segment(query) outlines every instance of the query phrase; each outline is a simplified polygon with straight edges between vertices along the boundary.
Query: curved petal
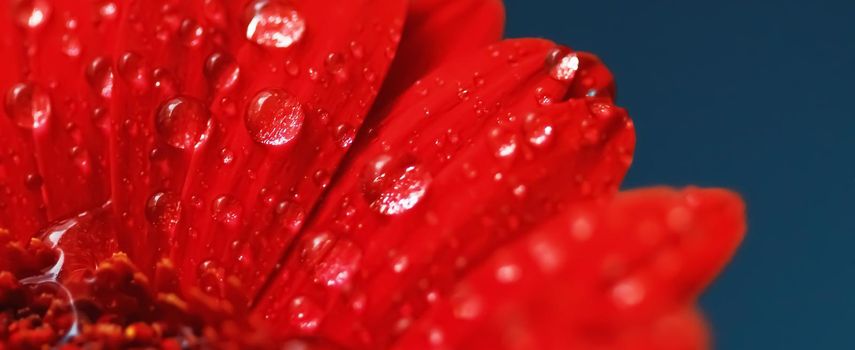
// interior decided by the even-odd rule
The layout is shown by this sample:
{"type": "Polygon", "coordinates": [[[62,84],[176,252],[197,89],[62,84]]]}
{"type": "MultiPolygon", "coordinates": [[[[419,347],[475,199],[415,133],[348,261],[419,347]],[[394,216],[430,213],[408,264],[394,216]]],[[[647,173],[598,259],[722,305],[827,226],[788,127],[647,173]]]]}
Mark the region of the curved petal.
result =
{"type": "Polygon", "coordinates": [[[504,27],[504,7],[501,0],[411,0],[403,33],[401,45],[374,108],[381,110],[407,89],[411,84],[450,57],[457,57],[497,42],[501,39],[504,27]]]}
{"type": "Polygon", "coordinates": [[[440,298],[426,315],[415,324],[397,344],[399,349],[420,348],[429,344],[446,348],[487,349],[535,348],[542,349],[590,348],[629,349],[693,349],[706,347],[703,321],[690,309],[699,291],[706,286],[733,254],[745,230],[744,207],[737,195],[721,190],[686,189],[681,192],[659,188],[626,192],[609,201],[597,201],[575,206],[545,223],[519,240],[500,249],[458,283],[448,299],[440,298]],[[484,333],[497,336],[485,338],[484,333]]]}
{"type": "Polygon", "coordinates": [[[299,333],[306,330],[302,321],[286,318],[296,299],[302,307],[311,302],[315,313],[333,315],[315,330],[348,346],[375,347],[387,345],[396,334],[395,324],[400,318],[417,317],[426,307],[420,293],[425,287],[444,292],[471,263],[476,263],[496,247],[536,224],[560,207],[576,200],[614,193],[630,161],[634,140],[632,125],[623,111],[604,99],[574,99],[543,105],[537,95],[565,96],[573,81],[565,76],[554,76],[551,55],[566,51],[545,40],[509,40],[473,54],[457,58],[419,82],[396,101],[388,117],[356,147],[301,241],[284,262],[278,280],[269,288],[257,311],[299,333]]]}

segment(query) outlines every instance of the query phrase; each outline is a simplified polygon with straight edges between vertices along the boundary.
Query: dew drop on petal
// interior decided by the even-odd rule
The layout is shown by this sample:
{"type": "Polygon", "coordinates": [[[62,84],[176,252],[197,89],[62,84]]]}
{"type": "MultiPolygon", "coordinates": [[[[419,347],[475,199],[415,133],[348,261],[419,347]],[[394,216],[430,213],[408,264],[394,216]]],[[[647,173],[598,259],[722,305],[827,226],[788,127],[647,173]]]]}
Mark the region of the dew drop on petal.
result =
{"type": "Polygon", "coordinates": [[[142,57],[137,54],[128,52],[121,56],[117,64],[118,70],[122,78],[135,88],[139,90],[143,90],[147,87],[149,79],[148,78],[148,69],[142,57]]]}
{"type": "Polygon", "coordinates": [[[498,158],[510,158],[515,155],[519,146],[519,136],[514,132],[500,128],[496,128],[490,131],[489,138],[488,140],[493,149],[494,155],[498,158]]]}
{"type": "Polygon", "coordinates": [[[49,0],[13,0],[13,9],[15,17],[19,25],[24,28],[36,29],[42,26],[48,19],[52,9],[49,0]]]}
{"type": "Polygon", "coordinates": [[[335,133],[335,139],[338,146],[345,149],[351,145],[354,140],[356,134],[356,130],[351,126],[347,124],[341,124],[336,128],[335,133]]]}
{"type": "Polygon", "coordinates": [[[633,279],[626,279],[616,284],[611,290],[611,296],[614,302],[620,307],[626,308],[634,306],[642,302],[645,296],[645,288],[641,282],[633,279]]]}
{"type": "Polygon", "coordinates": [[[52,107],[49,95],[37,85],[30,83],[19,83],[12,86],[6,95],[5,108],[7,113],[18,126],[27,129],[36,129],[44,125],[47,121],[51,114],[52,107]]]}
{"type": "Polygon", "coordinates": [[[549,145],[553,139],[554,125],[552,118],[546,115],[532,114],[527,116],[524,123],[524,129],[525,135],[530,144],[536,147],[545,147],[549,145]]]}
{"type": "Polygon", "coordinates": [[[240,73],[240,68],[234,60],[226,54],[222,53],[215,53],[210,55],[206,61],[204,72],[215,90],[227,90],[234,86],[238,80],[240,73]]]}
{"type": "Polygon", "coordinates": [[[172,99],[163,104],[160,108],[156,118],[156,125],[159,133],[166,143],[179,149],[189,149],[197,146],[205,139],[209,126],[210,119],[208,110],[202,103],[194,98],[185,96],[181,96],[172,99]]]}
{"type": "Polygon", "coordinates": [[[147,202],[146,211],[147,220],[159,231],[167,233],[171,233],[175,231],[181,215],[181,204],[180,199],[176,194],[169,192],[159,192],[152,195],[147,202]]]}
{"type": "Polygon", "coordinates": [[[292,233],[296,233],[302,226],[306,215],[305,209],[298,203],[290,201],[283,201],[277,204],[274,212],[279,223],[279,224],[287,229],[292,233]]]}
{"type": "Polygon", "coordinates": [[[178,35],[179,38],[184,45],[188,47],[197,47],[203,42],[204,38],[205,31],[203,27],[198,24],[195,20],[187,18],[182,22],[179,28],[178,35]]]}
{"type": "Polygon", "coordinates": [[[275,89],[261,91],[249,103],[245,116],[246,127],[250,135],[255,141],[266,145],[277,146],[284,145],[296,138],[302,128],[305,114],[302,104],[293,96],[284,91],[275,89]]]}
{"type": "Polygon", "coordinates": [[[256,0],[249,6],[247,16],[247,24],[245,34],[247,39],[263,46],[279,48],[286,48],[291,46],[302,38],[306,29],[306,22],[302,14],[285,0],[256,0]]]}
{"type": "Polygon", "coordinates": [[[86,77],[89,84],[95,93],[108,100],[112,95],[114,83],[114,74],[110,63],[108,59],[104,57],[97,57],[89,64],[86,70],[86,77]]]}
{"type": "Polygon", "coordinates": [[[393,157],[385,154],[376,158],[365,166],[361,175],[363,196],[373,210],[385,215],[394,215],[401,214],[413,208],[424,196],[427,191],[432,179],[428,171],[423,168],[416,158],[408,154],[398,157],[393,157]]]}
{"type": "Polygon", "coordinates": [[[230,195],[222,195],[217,197],[212,204],[212,218],[217,222],[229,226],[237,226],[241,221],[243,213],[243,205],[230,195]]]}
{"type": "Polygon", "coordinates": [[[323,314],[321,308],[308,298],[303,296],[298,296],[293,299],[289,305],[288,311],[290,324],[294,327],[303,332],[310,333],[315,331],[320,324],[323,314]]]}
{"type": "Polygon", "coordinates": [[[354,276],[360,265],[362,257],[362,253],[361,249],[351,242],[343,239],[339,239],[334,244],[324,259],[317,264],[314,270],[314,277],[315,281],[329,287],[342,287],[347,285],[354,276]]]}
{"type": "Polygon", "coordinates": [[[557,48],[549,54],[547,61],[550,71],[550,75],[553,79],[564,82],[568,82],[572,80],[579,68],[580,61],[577,55],[573,52],[566,48],[557,48]]]}

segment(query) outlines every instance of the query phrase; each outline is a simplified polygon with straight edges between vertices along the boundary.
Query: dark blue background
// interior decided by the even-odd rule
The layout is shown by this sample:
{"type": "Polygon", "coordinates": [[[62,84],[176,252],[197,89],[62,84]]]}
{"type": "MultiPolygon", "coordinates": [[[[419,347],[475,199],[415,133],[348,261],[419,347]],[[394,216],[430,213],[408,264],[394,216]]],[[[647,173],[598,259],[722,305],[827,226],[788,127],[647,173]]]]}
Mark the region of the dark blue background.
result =
{"type": "Polygon", "coordinates": [[[638,134],[637,154],[625,188],[656,184],[721,186],[741,191],[749,207],[749,235],[732,263],[701,300],[712,326],[718,349],[855,349],[855,220],[855,117],[851,105],[855,97],[855,1],[817,2],[807,0],[687,2],[536,0],[506,0],[508,19],[507,33],[509,37],[544,36],[577,49],[597,53],[609,66],[618,80],[618,103],[628,109],[636,123],[638,134]]]}

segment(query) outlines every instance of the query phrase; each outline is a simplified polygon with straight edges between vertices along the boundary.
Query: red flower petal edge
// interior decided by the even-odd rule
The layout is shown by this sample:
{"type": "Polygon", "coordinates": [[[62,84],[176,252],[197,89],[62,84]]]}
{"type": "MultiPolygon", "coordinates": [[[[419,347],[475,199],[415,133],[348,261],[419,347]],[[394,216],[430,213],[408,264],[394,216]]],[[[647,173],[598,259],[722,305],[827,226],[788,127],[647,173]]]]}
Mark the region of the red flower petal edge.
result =
{"type": "Polygon", "coordinates": [[[0,78],[5,113],[0,124],[0,348],[300,348],[683,349],[707,348],[710,339],[694,300],[732,255],[744,232],[744,209],[738,197],[723,190],[653,188],[618,193],[618,187],[632,160],[635,132],[627,113],[614,104],[615,88],[611,73],[596,56],[537,39],[500,40],[505,10],[498,0],[359,0],[340,2],[289,0],[99,0],[82,4],[76,1],[14,0],[0,8],[0,46],[5,52],[0,78]]]}

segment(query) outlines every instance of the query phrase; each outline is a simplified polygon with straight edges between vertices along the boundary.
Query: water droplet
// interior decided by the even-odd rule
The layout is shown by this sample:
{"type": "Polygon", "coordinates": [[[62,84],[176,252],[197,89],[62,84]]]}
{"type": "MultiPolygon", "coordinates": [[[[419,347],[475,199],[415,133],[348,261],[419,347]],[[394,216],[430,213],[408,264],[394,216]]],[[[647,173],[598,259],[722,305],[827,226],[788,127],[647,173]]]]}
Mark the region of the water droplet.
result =
{"type": "Polygon", "coordinates": [[[188,18],[183,20],[179,28],[178,35],[181,41],[185,46],[192,47],[196,47],[200,45],[203,41],[205,32],[204,28],[198,24],[195,20],[188,18]]]}
{"type": "Polygon", "coordinates": [[[289,305],[290,324],[303,332],[310,333],[316,330],[320,324],[322,316],[322,309],[309,299],[307,297],[299,296],[293,299],[289,305]]]}
{"type": "Polygon", "coordinates": [[[524,121],[524,129],[525,135],[530,144],[536,147],[545,147],[551,144],[553,139],[554,127],[552,120],[552,118],[546,115],[534,114],[529,114],[524,121]]]}
{"type": "Polygon", "coordinates": [[[118,8],[116,4],[113,0],[108,0],[104,1],[102,0],[99,4],[95,5],[97,6],[96,16],[97,15],[99,20],[103,21],[104,20],[110,20],[115,19],[118,11],[118,8]]]}
{"type": "Polygon", "coordinates": [[[497,268],[495,277],[499,282],[507,284],[512,283],[518,281],[521,277],[522,272],[519,266],[512,264],[506,264],[497,268]]]}
{"type": "Polygon", "coordinates": [[[234,86],[238,79],[240,74],[240,68],[234,60],[226,54],[222,53],[213,53],[207,60],[205,66],[205,74],[216,90],[227,90],[234,86]]]}
{"type": "Polygon", "coordinates": [[[645,298],[645,289],[641,282],[633,279],[626,279],[616,284],[611,291],[611,295],[614,302],[619,306],[625,308],[634,306],[640,303],[645,298]]]}
{"type": "Polygon", "coordinates": [[[44,125],[51,114],[52,107],[49,95],[35,84],[29,83],[20,83],[12,86],[6,96],[5,106],[7,113],[18,126],[27,129],[36,129],[44,125]]]}
{"type": "Polygon", "coordinates": [[[352,126],[345,124],[341,124],[336,128],[335,135],[335,139],[337,144],[342,148],[347,148],[351,145],[354,140],[356,134],[356,130],[352,126]]]}
{"type": "Polygon", "coordinates": [[[298,135],[302,127],[305,113],[302,105],[296,98],[284,91],[276,89],[262,91],[257,94],[249,104],[246,114],[246,126],[251,137],[257,142],[268,145],[277,146],[289,143],[298,135]]]}
{"type": "Polygon", "coordinates": [[[424,196],[432,180],[430,175],[412,155],[406,155],[395,158],[388,155],[382,155],[366,165],[361,175],[362,183],[362,193],[372,209],[384,215],[395,215],[403,213],[413,208],[424,196]]]}
{"type": "Polygon", "coordinates": [[[36,29],[42,26],[49,18],[52,9],[48,0],[15,0],[13,3],[13,11],[19,25],[25,28],[36,29]]]}
{"type": "Polygon", "coordinates": [[[117,66],[118,66],[118,70],[122,78],[138,90],[145,90],[148,85],[148,69],[143,59],[137,54],[128,52],[122,55],[119,60],[117,66]]]}
{"type": "Polygon", "coordinates": [[[325,69],[337,79],[341,81],[347,79],[347,75],[345,61],[345,57],[341,54],[336,53],[332,53],[327,56],[325,63],[325,69]]]}
{"type": "Polygon", "coordinates": [[[494,150],[494,155],[499,158],[510,158],[514,156],[519,146],[519,138],[516,133],[500,128],[491,129],[489,136],[489,140],[494,150]]]}
{"type": "Polygon", "coordinates": [[[362,255],[361,249],[351,242],[347,240],[339,239],[334,244],[329,252],[324,259],[317,264],[314,271],[314,281],[330,287],[339,287],[346,286],[354,276],[359,267],[361,261],[362,255]]]}
{"type": "Polygon", "coordinates": [[[226,148],[222,148],[220,151],[220,158],[223,165],[227,165],[231,164],[234,160],[234,153],[230,150],[226,148]]]}
{"type": "Polygon", "coordinates": [[[149,221],[159,232],[171,233],[175,231],[181,215],[181,204],[180,199],[176,194],[169,192],[158,192],[151,196],[147,203],[146,210],[146,214],[149,221]]]}
{"type": "Polygon", "coordinates": [[[179,149],[189,149],[198,146],[206,138],[210,120],[207,108],[199,101],[194,98],[184,96],[171,99],[161,106],[157,115],[156,124],[158,131],[166,143],[179,149]]]}
{"type": "Polygon", "coordinates": [[[579,68],[580,61],[576,53],[572,52],[565,48],[557,48],[551,52],[546,63],[550,66],[550,76],[558,81],[567,82],[571,81],[575,75],[576,72],[579,68]]]}
{"type": "Polygon", "coordinates": [[[252,3],[248,9],[247,17],[246,38],[266,47],[286,48],[291,46],[302,38],[306,28],[306,22],[302,14],[293,7],[286,0],[257,0],[252,3]]]}
{"type": "Polygon", "coordinates": [[[243,213],[243,206],[233,197],[229,195],[222,195],[215,199],[212,205],[212,216],[215,221],[228,226],[236,226],[240,223],[243,213]]]}
{"type": "Polygon", "coordinates": [[[104,57],[98,57],[91,62],[87,68],[86,73],[87,81],[96,94],[108,99],[112,96],[114,77],[111,65],[108,59],[104,57]]]}
{"type": "Polygon", "coordinates": [[[275,209],[275,214],[279,223],[293,233],[296,233],[301,228],[305,218],[305,211],[302,206],[297,203],[289,201],[285,201],[278,203],[275,209]]]}
{"type": "Polygon", "coordinates": [[[61,39],[63,44],[61,45],[63,53],[70,57],[78,57],[82,50],[81,42],[77,36],[73,34],[64,34],[61,39]]]}

